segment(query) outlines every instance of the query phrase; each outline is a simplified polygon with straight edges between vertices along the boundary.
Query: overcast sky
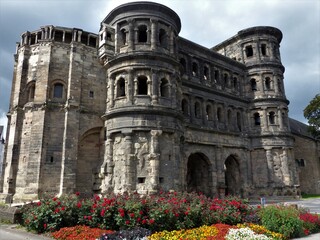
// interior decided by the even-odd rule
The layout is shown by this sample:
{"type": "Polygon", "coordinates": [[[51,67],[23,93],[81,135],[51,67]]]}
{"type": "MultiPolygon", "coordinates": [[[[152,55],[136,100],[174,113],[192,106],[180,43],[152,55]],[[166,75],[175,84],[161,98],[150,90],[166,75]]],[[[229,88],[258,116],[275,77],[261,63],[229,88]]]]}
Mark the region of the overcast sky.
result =
{"type": "MultiPolygon", "coordinates": [[[[289,109],[289,116],[305,123],[306,121],[303,116],[303,109],[316,94],[320,92],[320,0],[315,0],[152,0],[163,4],[174,10],[180,17],[182,25],[180,36],[209,48],[214,46],[230,37],[234,36],[239,31],[246,28],[256,26],[271,26],[279,28],[283,34],[283,39],[280,47],[282,62],[286,69],[284,76],[286,95],[290,102],[289,109]]],[[[99,29],[100,23],[111,10],[121,4],[134,1],[126,0],[0,0],[0,125],[4,125],[9,106],[13,67],[13,58],[16,42],[20,41],[20,33],[36,30],[45,25],[50,25],[80,28],[87,31],[97,33],[99,29]]]]}

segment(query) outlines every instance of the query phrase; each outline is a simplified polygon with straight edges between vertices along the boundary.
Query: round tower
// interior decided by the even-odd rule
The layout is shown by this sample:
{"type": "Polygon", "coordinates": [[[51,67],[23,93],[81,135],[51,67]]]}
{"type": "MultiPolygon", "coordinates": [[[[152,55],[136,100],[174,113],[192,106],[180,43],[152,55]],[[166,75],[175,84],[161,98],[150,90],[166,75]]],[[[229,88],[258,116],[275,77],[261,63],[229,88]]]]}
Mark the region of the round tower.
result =
{"type": "MultiPolygon", "coordinates": [[[[245,88],[245,93],[249,101],[248,111],[249,127],[249,136],[251,140],[251,155],[253,164],[260,161],[257,159],[264,159],[264,164],[268,170],[266,175],[260,174],[260,178],[264,178],[267,185],[255,186],[260,188],[272,187],[273,191],[267,194],[294,194],[297,186],[297,176],[295,169],[293,151],[293,139],[290,132],[288,114],[288,106],[289,102],[286,98],[284,90],[283,76],[285,69],[281,62],[280,51],[280,43],[282,39],[282,34],[280,30],[274,27],[262,26],[245,29],[238,32],[238,34],[215,47],[213,49],[224,55],[242,63],[246,65],[247,69],[247,78],[245,88]]],[[[266,171],[262,168],[261,171],[266,171]]]]}
{"type": "Polygon", "coordinates": [[[136,190],[141,193],[151,193],[160,188],[167,189],[177,188],[174,177],[178,175],[172,172],[177,169],[177,162],[179,158],[179,128],[179,116],[176,110],[179,104],[179,69],[180,65],[176,57],[176,39],[181,27],[180,19],[176,13],[167,7],[160,4],[149,2],[135,2],[122,5],[114,9],[101,23],[99,49],[99,57],[106,70],[107,76],[107,108],[104,116],[106,132],[106,145],[105,160],[102,166],[103,179],[102,191],[111,191],[119,192],[136,190]]]}

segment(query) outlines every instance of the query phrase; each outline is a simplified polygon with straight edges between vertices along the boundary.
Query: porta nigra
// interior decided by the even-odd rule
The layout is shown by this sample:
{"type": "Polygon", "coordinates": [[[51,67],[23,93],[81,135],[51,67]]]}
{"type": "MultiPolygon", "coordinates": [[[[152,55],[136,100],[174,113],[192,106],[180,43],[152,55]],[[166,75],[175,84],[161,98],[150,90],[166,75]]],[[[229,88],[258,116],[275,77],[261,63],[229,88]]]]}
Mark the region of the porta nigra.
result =
{"type": "Polygon", "coordinates": [[[210,196],[223,197],[228,194],[246,197],[262,195],[269,196],[299,195],[301,191],[320,193],[319,143],[305,132],[305,125],[288,118],[288,106],[284,86],[284,67],[281,62],[280,49],[282,34],[279,29],[268,26],[258,26],[242,30],[227,40],[211,48],[206,48],[179,36],[181,25],[180,18],[174,11],[163,5],[151,2],[135,2],[122,5],[112,10],[102,21],[98,34],[78,29],[48,25],[36,30],[23,33],[14,55],[15,61],[11,99],[8,115],[8,130],[3,167],[1,198],[7,202],[18,202],[37,199],[48,194],[56,195],[79,192],[84,196],[107,193],[137,192],[143,194],[153,194],[160,190],[198,191],[210,196]]]}

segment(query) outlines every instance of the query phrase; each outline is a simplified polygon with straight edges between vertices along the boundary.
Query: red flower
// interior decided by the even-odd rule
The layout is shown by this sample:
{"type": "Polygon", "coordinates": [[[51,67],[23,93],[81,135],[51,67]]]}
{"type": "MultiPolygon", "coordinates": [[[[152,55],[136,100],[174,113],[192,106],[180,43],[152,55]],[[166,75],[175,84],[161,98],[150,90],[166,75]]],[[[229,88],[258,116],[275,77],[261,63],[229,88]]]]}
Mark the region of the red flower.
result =
{"type": "Polygon", "coordinates": [[[58,209],[57,207],[54,212],[57,213],[61,212],[60,211],[59,207],[58,209]]]}
{"type": "Polygon", "coordinates": [[[55,201],[59,198],[55,197],[54,196],[53,201],[55,201]]]}
{"type": "Polygon", "coordinates": [[[78,202],[77,205],[78,208],[81,208],[82,205],[81,202],[78,202]]]}
{"type": "Polygon", "coordinates": [[[126,225],[129,225],[130,223],[129,219],[128,221],[127,219],[125,222],[126,225]]]}
{"type": "Polygon", "coordinates": [[[125,215],[124,211],[123,213],[122,211],[120,214],[121,217],[124,217],[125,215]]]}
{"type": "Polygon", "coordinates": [[[154,222],[154,219],[150,219],[149,222],[151,224],[155,223],[154,222]]]}
{"type": "Polygon", "coordinates": [[[41,206],[41,202],[39,202],[41,201],[37,202],[37,206],[41,206]]]}
{"type": "Polygon", "coordinates": [[[78,196],[80,195],[80,192],[76,192],[75,195],[78,196]]]}
{"type": "Polygon", "coordinates": [[[46,229],[47,228],[47,224],[45,222],[43,225],[44,229],[46,229]]]}
{"type": "Polygon", "coordinates": [[[61,208],[61,211],[64,211],[65,209],[65,207],[63,205],[61,208]]]}
{"type": "Polygon", "coordinates": [[[131,218],[135,218],[133,217],[135,216],[134,213],[130,213],[129,215],[131,218]]]}
{"type": "Polygon", "coordinates": [[[102,218],[105,214],[105,211],[107,210],[103,209],[102,209],[100,214],[102,218]]]}

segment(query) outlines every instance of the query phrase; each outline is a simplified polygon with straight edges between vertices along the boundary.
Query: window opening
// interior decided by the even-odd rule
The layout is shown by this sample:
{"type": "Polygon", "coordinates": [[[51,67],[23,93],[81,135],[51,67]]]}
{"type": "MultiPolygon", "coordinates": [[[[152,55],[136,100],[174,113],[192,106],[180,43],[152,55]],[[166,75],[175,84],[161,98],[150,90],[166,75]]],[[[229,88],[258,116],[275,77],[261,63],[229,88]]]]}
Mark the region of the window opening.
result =
{"type": "Polygon", "coordinates": [[[94,47],[96,47],[96,37],[91,37],[93,36],[89,37],[89,46],[94,47]]]}
{"type": "Polygon", "coordinates": [[[258,113],[254,113],[254,123],[256,126],[260,126],[261,124],[260,114],[258,113]]]}
{"type": "Polygon", "coordinates": [[[200,118],[201,117],[200,110],[200,103],[198,102],[196,102],[194,108],[195,106],[195,116],[196,118],[200,118]]]}
{"type": "Polygon", "coordinates": [[[241,115],[238,111],[237,114],[237,119],[236,117],[237,122],[237,126],[239,131],[241,131],[241,115]]]}
{"type": "Polygon", "coordinates": [[[269,115],[269,123],[271,124],[275,124],[275,113],[274,112],[270,112],[269,115]]]}
{"type": "Polygon", "coordinates": [[[271,88],[271,81],[269,77],[266,77],[265,80],[265,86],[266,90],[270,90],[271,88]]]}
{"type": "Polygon", "coordinates": [[[246,57],[252,57],[253,55],[253,49],[251,45],[247,46],[246,46],[245,50],[246,54],[246,57]]]}
{"type": "Polygon", "coordinates": [[[125,96],[125,80],[122,78],[120,78],[117,82],[117,97],[120,97],[125,96]]]}
{"type": "Polygon", "coordinates": [[[197,63],[193,62],[192,67],[192,74],[193,76],[197,76],[198,74],[198,67],[197,63]]]}
{"type": "Polygon", "coordinates": [[[140,27],[139,25],[138,32],[138,42],[143,43],[147,42],[147,26],[143,25],[141,25],[140,27]]]}
{"type": "Polygon", "coordinates": [[[232,122],[232,113],[230,109],[229,109],[227,113],[228,120],[228,124],[229,126],[232,122]]]}
{"type": "Polygon", "coordinates": [[[217,118],[218,122],[222,122],[222,111],[221,107],[218,107],[217,110],[217,118]]]}
{"type": "Polygon", "coordinates": [[[264,56],[266,56],[266,44],[261,44],[261,54],[264,56]]]}
{"type": "Polygon", "coordinates": [[[148,94],[148,90],[147,77],[143,76],[139,76],[138,79],[138,95],[146,95],[148,94]]]}
{"type": "Polygon", "coordinates": [[[229,83],[229,78],[228,74],[225,73],[224,76],[224,84],[225,86],[229,86],[228,81],[229,83]]]}
{"type": "Polygon", "coordinates": [[[36,43],[35,41],[36,39],[36,34],[31,34],[30,45],[32,45],[36,43]]]}
{"type": "Polygon", "coordinates": [[[253,91],[257,91],[257,84],[255,79],[251,79],[251,90],[253,91]]]}
{"type": "Polygon", "coordinates": [[[207,80],[209,79],[209,68],[206,66],[204,66],[204,79],[207,80]]]}
{"type": "Polygon", "coordinates": [[[63,96],[63,84],[59,83],[56,83],[54,86],[53,98],[62,98],[63,96]]]}
{"type": "Polygon", "coordinates": [[[168,99],[169,95],[169,85],[168,80],[164,79],[161,80],[160,89],[160,96],[163,97],[167,97],[168,99]]]}
{"type": "Polygon", "coordinates": [[[33,84],[29,87],[29,91],[28,96],[29,101],[33,101],[34,100],[35,92],[35,84],[33,84]]]}
{"type": "Polygon", "coordinates": [[[72,39],[72,33],[70,32],[66,32],[65,35],[65,43],[71,43],[72,39]]]}
{"type": "Polygon", "coordinates": [[[107,32],[107,41],[112,41],[112,36],[110,32],[107,32]]]}
{"type": "Polygon", "coordinates": [[[139,177],[138,179],[138,183],[141,184],[141,183],[145,183],[145,179],[147,178],[144,177],[139,177]]]}
{"type": "Polygon", "coordinates": [[[94,97],[94,92],[93,91],[89,91],[89,97],[92,98],[94,97]]]}
{"type": "Polygon", "coordinates": [[[81,43],[82,43],[86,45],[87,45],[88,41],[88,35],[89,34],[82,32],[81,39],[81,43]]]}
{"type": "Polygon", "coordinates": [[[219,77],[220,73],[219,75],[219,70],[215,70],[214,73],[214,77],[217,82],[221,79],[219,77]]]}
{"type": "Polygon", "coordinates": [[[63,38],[63,32],[61,31],[56,30],[55,32],[54,39],[54,40],[58,42],[62,42],[63,38]]]}
{"type": "Polygon", "coordinates": [[[185,74],[186,72],[186,60],[183,58],[180,59],[180,63],[182,66],[182,74],[185,74]]]}
{"type": "Polygon", "coordinates": [[[185,99],[183,99],[181,105],[182,111],[184,115],[189,115],[188,112],[188,101],[185,99]]]}
{"type": "Polygon", "coordinates": [[[120,43],[123,45],[126,45],[126,33],[125,29],[122,29],[120,32],[120,37],[121,35],[120,39],[120,43]]]}
{"type": "Polygon", "coordinates": [[[211,105],[207,105],[206,108],[206,114],[207,120],[210,120],[208,121],[213,120],[212,112],[212,108],[211,105]]]}
{"type": "Polygon", "coordinates": [[[238,81],[237,77],[234,77],[233,80],[233,88],[236,89],[238,88],[238,81]]]}

